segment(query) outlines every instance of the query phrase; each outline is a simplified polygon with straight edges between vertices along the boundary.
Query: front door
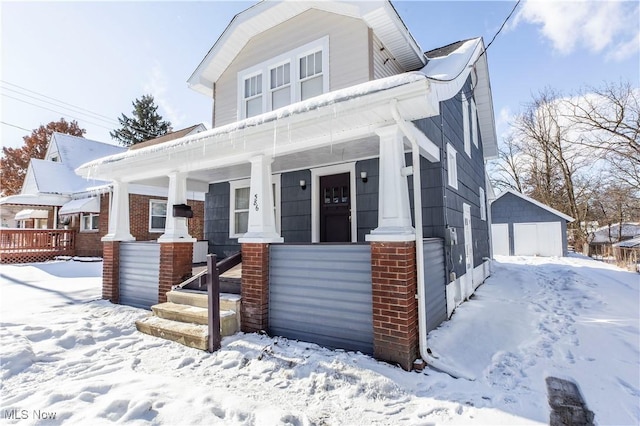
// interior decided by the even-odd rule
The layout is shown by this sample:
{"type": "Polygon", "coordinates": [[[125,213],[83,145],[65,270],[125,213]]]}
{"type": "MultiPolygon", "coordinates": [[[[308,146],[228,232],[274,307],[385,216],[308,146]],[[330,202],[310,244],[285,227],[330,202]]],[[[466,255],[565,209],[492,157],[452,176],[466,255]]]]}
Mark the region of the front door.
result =
{"type": "Polygon", "coordinates": [[[324,176],[320,176],[320,242],[351,242],[351,215],[350,208],[351,202],[350,173],[343,173],[334,175],[324,176]]]}

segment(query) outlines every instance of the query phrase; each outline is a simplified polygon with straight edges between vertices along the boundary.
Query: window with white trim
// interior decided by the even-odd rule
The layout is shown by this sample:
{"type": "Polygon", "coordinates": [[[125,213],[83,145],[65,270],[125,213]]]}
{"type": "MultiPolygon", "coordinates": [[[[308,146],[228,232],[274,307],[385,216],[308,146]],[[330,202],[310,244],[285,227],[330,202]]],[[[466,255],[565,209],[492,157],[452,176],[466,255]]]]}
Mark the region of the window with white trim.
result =
{"type": "Polygon", "coordinates": [[[167,201],[161,200],[150,200],[149,205],[149,232],[164,232],[166,224],[167,208],[167,201]]]}
{"type": "Polygon", "coordinates": [[[243,105],[244,116],[247,118],[261,114],[263,110],[262,81],[262,73],[245,78],[244,80],[243,105]]]}
{"type": "Polygon", "coordinates": [[[99,214],[91,213],[80,213],[80,232],[93,232],[98,231],[99,221],[99,214]]]}
{"type": "Polygon", "coordinates": [[[471,136],[470,134],[469,111],[469,102],[465,94],[461,92],[462,102],[463,129],[464,149],[465,153],[471,158],[471,144],[470,140],[471,136]]]}
{"type": "Polygon", "coordinates": [[[486,221],[487,216],[486,205],[485,192],[484,190],[481,186],[479,189],[480,210],[480,214],[481,220],[485,220],[486,221]]]}
{"type": "Polygon", "coordinates": [[[329,73],[328,58],[329,40],[326,36],[249,68],[243,70],[238,73],[238,119],[242,119],[280,108],[295,102],[305,100],[329,91],[329,73]]]}
{"type": "Polygon", "coordinates": [[[299,70],[300,92],[300,100],[305,100],[319,95],[323,93],[323,64],[322,51],[321,49],[317,51],[303,56],[299,58],[299,70]]]}
{"type": "Polygon", "coordinates": [[[476,104],[474,98],[471,98],[470,107],[471,105],[471,138],[475,147],[477,148],[478,146],[478,134],[477,115],[477,111],[476,104]]]}
{"type": "Polygon", "coordinates": [[[291,76],[291,65],[289,61],[270,69],[269,79],[270,83],[270,96],[271,110],[274,110],[290,104],[292,99],[291,76]]]}
{"type": "Polygon", "coordinates": [[[458,188],[457,162],[457,153],[451,144],[447,143],[447,163],[448,185],[457,190],[458,188]]]}
{"type": "MultiPolygon", "coordinates": [[[[248,228],[248,223],[250,200],[250,179],[244,179],[230,182],[230,201],[229,234],[230,238],[239,238],[247,232],[248,228]]],[[[272,183],[274,206],[274,210],[276,226],[278,233],[280,229],[280,175],[274,175],[272,177],[273,185],[272,183]]]]}

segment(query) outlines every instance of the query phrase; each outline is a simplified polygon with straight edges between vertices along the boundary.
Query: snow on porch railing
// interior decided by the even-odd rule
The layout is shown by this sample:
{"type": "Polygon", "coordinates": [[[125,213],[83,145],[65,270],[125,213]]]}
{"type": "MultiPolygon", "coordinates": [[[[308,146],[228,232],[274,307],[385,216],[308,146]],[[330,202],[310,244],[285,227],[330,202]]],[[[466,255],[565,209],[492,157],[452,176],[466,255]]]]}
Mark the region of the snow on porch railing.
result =
{"type": "Polygon", "coordinates": [[[45,261],[51,259],[56,256],[61,256],[65,255],[72,256],[75,254],[75,231],[71,230],[41,229],[0,229],[0,263],[19,263],[45,261]]]}

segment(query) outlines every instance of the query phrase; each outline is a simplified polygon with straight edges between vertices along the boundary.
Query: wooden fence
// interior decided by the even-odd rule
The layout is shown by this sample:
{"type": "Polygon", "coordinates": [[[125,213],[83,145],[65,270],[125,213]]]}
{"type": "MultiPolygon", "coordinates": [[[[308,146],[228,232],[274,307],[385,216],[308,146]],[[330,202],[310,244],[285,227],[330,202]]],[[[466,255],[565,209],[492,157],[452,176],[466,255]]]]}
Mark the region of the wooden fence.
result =
{"type": "Polygon", "coordinates": [[[75,231],[71,230],[43,229],[20,229],[0,228],[0,263],[21,263],[40,262],[52,259],[57,256],[71,256],[75,255],[75,231]]]}

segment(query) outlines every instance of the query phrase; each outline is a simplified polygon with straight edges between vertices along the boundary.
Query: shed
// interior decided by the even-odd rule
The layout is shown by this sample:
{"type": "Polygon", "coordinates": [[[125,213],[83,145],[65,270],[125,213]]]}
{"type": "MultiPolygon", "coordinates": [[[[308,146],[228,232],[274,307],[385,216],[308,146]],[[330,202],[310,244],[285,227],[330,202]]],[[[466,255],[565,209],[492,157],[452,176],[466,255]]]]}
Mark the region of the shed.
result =
{"type": "Polygon", "coordinates": [[[499,195],[491,204],[491,214],[492,221],[491,230],[493,250],[493,255],[527,255],[550,256],[567,256],[567,223],[573,222],[574,219],[542,203],[515,191],[507,190],[499,195]]]}

